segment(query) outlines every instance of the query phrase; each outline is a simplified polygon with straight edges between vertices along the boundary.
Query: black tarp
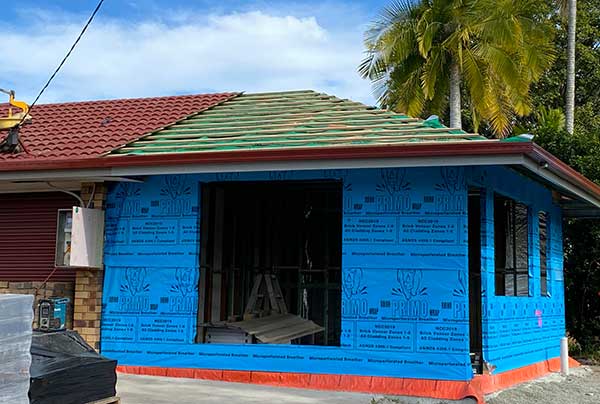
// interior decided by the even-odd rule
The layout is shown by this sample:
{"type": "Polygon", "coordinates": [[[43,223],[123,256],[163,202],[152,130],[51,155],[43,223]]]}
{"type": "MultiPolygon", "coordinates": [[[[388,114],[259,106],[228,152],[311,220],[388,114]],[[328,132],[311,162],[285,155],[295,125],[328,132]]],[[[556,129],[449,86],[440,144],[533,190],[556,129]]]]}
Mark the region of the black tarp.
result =
{"type": "Polygon", "coordinates": [[[34,332],[31,346],[32,362],[30,370],[31,376],[31,383],[29,393],[30,404],[84,404],[116,395],[116,361],[102,357],[97,353],[74,331],[65,330],[56,332],[34,332]]]}

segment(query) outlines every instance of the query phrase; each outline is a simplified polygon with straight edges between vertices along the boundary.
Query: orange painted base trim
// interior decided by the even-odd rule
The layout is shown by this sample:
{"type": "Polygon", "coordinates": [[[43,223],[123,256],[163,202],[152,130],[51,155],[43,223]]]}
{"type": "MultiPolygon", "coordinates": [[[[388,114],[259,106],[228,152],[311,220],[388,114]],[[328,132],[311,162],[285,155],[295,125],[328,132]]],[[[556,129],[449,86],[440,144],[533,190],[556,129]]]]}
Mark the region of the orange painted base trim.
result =
{"type": "MultiPolygon", "coordinates": [[[[484,395],[521,383],[537,378],[551,372],[556,372],[560,370],[560,361],[558,357],[542,362],[494,375],[484,375],[476,376],[472,381],[454,381],[367,376],[320,374],[274,372],[219,370],[183,368],[169,368],[138,366],[117,366],[117,371],[123,373],[143,375],[189,378],[233,382],[250,383],[275,386],[324,390],[346,391],[395,395],[416,396],[455,400],[471,397],[476,399],[478,403],[484,403],[484,395]]],[[[570,359],[570,366],[575,367],[580,365],[574,360],[570,359]]]]}
{"type": "MultiPolygon", "coordinates": [[[[479,391],[484,395],[501,390],[525,382],[538,378],[547,374],[560,371],[560,358],[557,357],[530,365],[505,372],[497,374],[476,375],[470,383],[479,391]]],[[[580,366],[579,362],[569,357],[569,366],[571,368],[580,366]]]]}

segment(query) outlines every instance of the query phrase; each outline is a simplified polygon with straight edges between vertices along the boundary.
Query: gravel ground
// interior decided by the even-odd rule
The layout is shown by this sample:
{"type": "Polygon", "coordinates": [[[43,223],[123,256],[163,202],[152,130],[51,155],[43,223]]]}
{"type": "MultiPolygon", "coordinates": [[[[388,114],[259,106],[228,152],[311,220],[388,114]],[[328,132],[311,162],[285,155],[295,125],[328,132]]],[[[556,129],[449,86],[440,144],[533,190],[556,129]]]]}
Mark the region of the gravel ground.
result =
{"type": "Polygon", "coordinates": [[[570,376],[564,377],[557,373],[529,382],[514,387],[488,396],[486,399],[486,404],[596,404],[600,403],[600,366],[580,366],[582,367],[571,369],[570,376]]]}

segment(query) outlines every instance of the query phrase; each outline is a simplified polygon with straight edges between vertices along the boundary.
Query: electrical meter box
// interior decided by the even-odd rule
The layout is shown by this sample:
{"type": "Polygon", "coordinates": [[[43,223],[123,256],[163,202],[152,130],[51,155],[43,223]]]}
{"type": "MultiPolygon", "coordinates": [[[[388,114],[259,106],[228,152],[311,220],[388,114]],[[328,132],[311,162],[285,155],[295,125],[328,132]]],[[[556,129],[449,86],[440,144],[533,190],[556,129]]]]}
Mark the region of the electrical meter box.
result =
{"type": "Polygon", "coordinates": [[[79,207],[74,207],[70,210],[58,210],[56,245],[55,266],[63,267],[101,268],[103,256],[104,224],[104,211],[97,209],[91,209],[79,207]]]}

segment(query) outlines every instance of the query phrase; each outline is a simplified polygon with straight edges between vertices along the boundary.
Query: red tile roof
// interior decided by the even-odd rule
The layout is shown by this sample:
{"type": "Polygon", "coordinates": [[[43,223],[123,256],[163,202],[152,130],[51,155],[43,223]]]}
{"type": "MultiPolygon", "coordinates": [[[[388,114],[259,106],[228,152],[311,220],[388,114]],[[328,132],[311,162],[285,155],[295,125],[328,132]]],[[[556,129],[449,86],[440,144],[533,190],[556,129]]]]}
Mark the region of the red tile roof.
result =
{"type": "MultiPolygon", "coordinates": [[[[95,157],[137,139],[143,135],[173,123],[187,116],[209,108],[237,95],[239,93],[220,93],[147,98],[110,100],[37,105],[29,112],[33,120],[20,129],[20,138],[27,151],[16,154],[0,153],[0,161],[13,160],[56,160],[90,158],[95,157]]],[[[0,116],[7,116],[8,104],[0,104],[0,116]]],[[[8,132],[3,130],[0,134],[0,140],[4,138],[8,132]]]]}

